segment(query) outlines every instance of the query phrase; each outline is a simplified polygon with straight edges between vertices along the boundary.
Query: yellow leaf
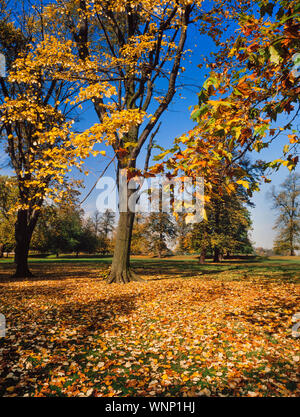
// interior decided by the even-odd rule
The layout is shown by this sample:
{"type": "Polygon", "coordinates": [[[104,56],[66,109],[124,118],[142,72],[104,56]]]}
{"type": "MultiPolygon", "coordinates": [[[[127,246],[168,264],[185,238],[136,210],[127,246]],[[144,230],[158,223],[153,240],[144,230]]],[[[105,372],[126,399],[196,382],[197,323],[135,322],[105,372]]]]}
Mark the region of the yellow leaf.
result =
{"type": "Polygon", "coordinates": [[[249,185],[248,181],[243,180],[239,180],[237,181],[236,182],[236,183],[242,185],[244,188],[249,189],[249,185]]]}

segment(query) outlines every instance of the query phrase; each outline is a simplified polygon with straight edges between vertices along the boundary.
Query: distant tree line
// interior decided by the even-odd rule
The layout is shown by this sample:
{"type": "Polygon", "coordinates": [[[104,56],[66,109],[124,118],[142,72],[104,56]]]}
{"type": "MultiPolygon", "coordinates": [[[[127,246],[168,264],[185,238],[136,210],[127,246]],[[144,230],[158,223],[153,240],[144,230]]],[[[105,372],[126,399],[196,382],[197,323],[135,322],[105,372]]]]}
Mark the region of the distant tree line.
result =
{"type": "MultiPolygon", "coordinates": [[[[206,219],[200,223],[190,224],[186,222],[186,215],[184,211],[175,215],[171,213],[162,211],[148,214],[139,212],[135,217],[131,246],[131,254],[138,255],[151,255],[157,257],[163,257],[172,254],[199,254],[199,262],[204,262],[207,257],[212,257],[215,262],[221,261],[223,257],[239,254],[249,254],[254,251],[248,234],[251,227],[251,222],[246,195],[242,192],[232,194],[228,193],[218,197],[217,193],[206,205],[206,219]]],[[[80,253],[98,254],[105,255],[113,252],[115,237],[115,214],[111,211],[107,210],[103,213],[96,211],[91,216],[87,217],[78,202],[78,192],[74,191],[67,201],[56,204],[47,202],[42,206],[38,221],[31,240],[30,251],[42,254],[54,254],[58,257],[61,253],[75,253],[78,257],[80,253]]],[[[1,206],[0,225],[0,257],[5,252],[14,251],[15,247],[14,227],[15,215],[11,209],[16,200],[16,184],[11,177],[0,177],[0,202],[1,206]]]]}
{"type": "Polygon", "coordinates": [[[190,224],[186,222],[187,216],[184,211],[173,216],[169,213],[164,212],[152,213],[148,215],[137,215],[134,223],[131,249],[132,253],[139,254],[147,253],[160,257],[165,256],[171,253],[170,248],[174,254],[199,254],[199,260],[202,264],[207,257],[212,257],[215,262],[221,261],[223,257],[238,254],[249,254],[253,253],[252,244],[249,237],[249,232],[251,228],[251,223],[250,214],[246,204],[250,203],[243,192],[236,194],[227,194],[217,197],[217,195],[207,203],[205,211],[206,217],[202,222],[198,223],[190,224]]]}
{"type": "MultiPolygon", "coordinates": [[[[108,210],[103,213],[96,212],[90,217],[86,217],[77,200],[78,192],[73,192],[65,203],[54,204],[45,202],[41,209],[38,221],[31,240],[30,250],[45,254],[53,253],[58,256],[62,253],[86,253],[95,254],[93,253],[106,254],[112,252],[113,248],[113,235],[115,220],[115,214],[108,210]]],[[[15,229],[16,215],[13,208],[17,200],[17,187],[16,183],[12,177],[0,176],[0,258],[5,253],[13,252],[16,246],[15,235],[15,229]]]]}
{"type": "Polygon", "coordinates": [[[109,211],[101,214],[96,211],[92,217],[85,217],[82,209],[75,205],[72,206],[60,204],[59,206],[47,206],[43,209],[35,231],[32,238],[31,249],[40,253],[55,253],[57,257],[62,253],[74,253],[78,256],[81,253],[86,253],[93,254],[98,253],[103,255],[111,252],[113,247],[112,244],[111,232],[113,231],[115,218],[114,214],[109,211]]]}

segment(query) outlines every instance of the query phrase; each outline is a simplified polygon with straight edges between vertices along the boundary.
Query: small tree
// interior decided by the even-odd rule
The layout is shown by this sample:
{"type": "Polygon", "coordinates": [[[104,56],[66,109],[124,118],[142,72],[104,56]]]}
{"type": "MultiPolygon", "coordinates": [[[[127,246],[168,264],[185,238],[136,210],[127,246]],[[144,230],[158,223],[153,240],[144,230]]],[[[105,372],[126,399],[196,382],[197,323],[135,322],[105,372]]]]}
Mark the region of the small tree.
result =
{"type": "Polygon", "coordinates": [[[109,239],[109,237],[112,233],[114,231],[115,225],[115,215],[111,210],[107,209],[101,216],[100,218],[99,225],[99,229],[100,235],[104,236],[105,239],[109,239]]]}
{"type": "Polygon", "coordinates": [[[168,247],[168,240],[175,238],[176,234],[176,227],[172,218],[169,213],[161,211],[157,213],[151,213],[147,219],[145,228],[146,238],[148,242],[149,246],[152,253],[160,258],[164,255],[170,251],[168,247]]]}
{"type": "Polygon", "coordinates": [[[274,186],[271,192],[270,197],[273,203],[273,209],[279,213],[274,228],[278,231],[278,235],[274,243],[274,251],[278,253],[287,253],[291,256],[295,256],[295,252],[300,246],[300,174],[292,172],[280,186],[281,191],[276,191],[274,186]]]}
{"type": "Polygon", "coordinates": [[[96,252],[99,246],[99,240],[100,238],[95,234],[92,221],[89,217],[87,220],[81,222],[81,229],[78,236],[78,243],[76,244],[74,249],[78,257],[79,252],[83,252],[91,254],[96,252]]]}
{"type": "Polygon", "coordinates": [[[186,216],[184,212],[180,212],[176,214],[176,221],[175,223],[176,227],[177,245],[175,249],[176,253],[180,254],[184,254],[189,251],[188,250],[188,242],[187,238],[189,233],[190,233],[192,225],[187,223],[186,220],[186,216]]]}

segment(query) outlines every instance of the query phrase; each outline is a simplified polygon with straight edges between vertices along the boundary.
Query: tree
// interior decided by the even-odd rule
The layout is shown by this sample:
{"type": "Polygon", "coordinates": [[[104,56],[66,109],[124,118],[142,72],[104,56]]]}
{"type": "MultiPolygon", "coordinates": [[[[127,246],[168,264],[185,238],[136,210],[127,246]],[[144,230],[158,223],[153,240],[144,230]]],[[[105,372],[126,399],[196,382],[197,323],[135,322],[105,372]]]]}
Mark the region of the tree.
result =
{"type": "Polygon", "coordinates": [[[57,253],[53,248],[52,244],[53,240],[52,236],[53,230],[58,214],[58,209],[55,205],[51,204],[44,204],[41,209],[39,217],[35,228],[32,237],[30,244],[30,249],[45,254],[50,252],[57,253]]]}
{"type": "Polygon", "coordinates": [[[112,245],[112,235],[114,230],[115,224],[115,214],[111,210],[107,209],[104,213],[100,213],[97,209],[90,220],[92,224],[92,228],[96,237],[98,242],[97,245],[97,252],[104,254],[110,252],[112,245]]]}
{"type": "Polygon", "coordinates": [[[176,222],[175,222],[177,241],[178,241],[177,245],[175,249],[176,253],[181,254],[185,254],[188,250],[189,249],[187,239],[188,235],[191,231],[191,224],[186,223],[186,215],[183,210],[183,212],[176,213],[176,222]]]}
{"type": "Polygon", "coordinates": [[[42,208],[38,222],[33,235],[30,248],[45,253],[49,252],[56,253],[57,257],[61,253],[65,253],[76,252],[77,256],[81,252],[92,253],[96,253],[103,245],[101,236],[97,236],[94,229],[94,222],[91,218],[83,219],[83,212],[80,208],[77,201],[75,199],[67,204],[61,203],[57,205],[46,205],[42,208]]]}
{"type": "Polygon", "coordinates": [[[90,149],[90,145],[86,143],[81,146],[70,142],[69,135],[71,128],[69,117],[74,107],[69,102],[78,89],[78,83],[69,75],[74,63],[70,42],[62,38],[58,39],[50,34],[41,13],[43,6],[35,7],[29,2],[16,3],[14,8],[9,9],[5,1],[1,1],[2,11],[0,21],[0,47],[6,58],[7,78],[0,77],[0,97],[1,137],[10,160],[10,164],[14,171],[18,190],[18,201],[15,206],[17,212],[15,226],[16,248],[15,246],[16,277],[27,277],[32,275],[28,267],[28,253],[31,239],[45,198],[52,198],[55,202],[61,200],[67,187],[66,175],[71,165],[81,166],[78,157],[83,158],[90,149]]]}
{"type": "MultiPolygon", "coordinates": [[[[118,173],[125,169],[130,177],[142,172],[137,167],[137,158],[156,125],[176,93],[176,81],[180,71],[186,43],[188,27],[196,21],[200,27],[201,33],[206,33],[215,38],[221,31],[214,26],[219,19],[214,18],[213,14],[221,9],[219,2],[215,2],[211,10],[201,7],[203,1],[157,1],[132,1],[120,0],[116,2],[102,1],[71,1],[57,0],[56,4],[49,6],[47,12],[47,19],[55,27],[60,26],[67,27],[77,47],[77,56],[89,71],[85,76],[86,86],[82,91],[80,97],[92,101],[100,122],[82,134],[82,142],[91,136],[96,137],[99,143],[102,139],[112,145],[118,162],[118,173]],[[109,103],[103,99],[103,88],[99,88],[104,80],[108,81],[106,91],[110,91],[112,99],[109,103]],[[160,84],[161,95],[156,97],[155,84],[160,84]],[[146,115],[146,111],[151,111],[151,115],[146,115]]],[[[108,282],[126,282],[139,279],[130,269],[129,260],[134,214],[128,208],[125,201],[125,208],[120,213],[115,240],[115,248],[111,271],[108,282]]],[[[132,196],[133,190],[128,190],[127,201],[132,196]]]]}
{"type": "Polygon", "coordinates": [[[100,230],[101,214],[97,209],[93,214],[91,218],[95,235],[98,236],[100,234],[100,230]]]}
{"type": "Polygon", "coordinates": [[[101,215],[99,223],[99,230],[100,234],[104,236],[105,239],[108,239],[110,234],[114,231],[115,221],[115,214],[110,210],[108,209],[101,215]]]}
{"type": "Polygon", "coordinates": [[[292,172],[280,186],[281,191],[276,191],[275,187],[273,187],[270,197],[273,203],[273,209],[279,213],[274,227],[278,232],[278,236],[274,243],[274,251],[278,253],[289,253],[290,256],[295,256],[295,251],[300,248],[300,174],[292,172]]]}
{"type": "Polygon", "coordinates": [[[74,206],[72,207],[63,205],[57,210],[52,227],[48,230],[49,236],[49,248],[58,255],[61,251],[63,253],[78,252],[80,247],[81,224],[82,218],[81,220],[82,212],[74,206]]]}
{"type": "Polygon", "coordinates": [[[207,219],[193,226],[192,231],[188,234],[187,239],[191,250],[200,252],[199,262],[203,264],[208,251],[212,254],[214,262],[219,262],[225,255],[229,255],[235,253],[252,253],[252,246],[248,236],[248,232],[251,226],[250,213],[244,205],[245,200],[241,194],[225,194],[224,192],[220,195],[215,195],[206,206],[206,211],[207,219]]]}
{"type": "Polygon", "coordinates": [[[148,242],[149,248],[152,253],[160,258],[165,254],[169,252],[168,243],[169,239],[175,238],[176,234],[176,227],[170,213],[161,210],[157,213],[150,213],[146,221],[145,228],[145,232],[146,238],[148,242]]]}
{"type": "Polygon", "coordinates": [[[100,238],[96,235],[93,229],[93,223],[92,221],[89,217],[87,220],[83,221],[82,220],[81,229],[78,236],[78,242],[75,246],[74,249],[78,257],[79,252],[83,252],[91,254],[96,252],[98,250],[99,246],[99,242],[100,238]]]}

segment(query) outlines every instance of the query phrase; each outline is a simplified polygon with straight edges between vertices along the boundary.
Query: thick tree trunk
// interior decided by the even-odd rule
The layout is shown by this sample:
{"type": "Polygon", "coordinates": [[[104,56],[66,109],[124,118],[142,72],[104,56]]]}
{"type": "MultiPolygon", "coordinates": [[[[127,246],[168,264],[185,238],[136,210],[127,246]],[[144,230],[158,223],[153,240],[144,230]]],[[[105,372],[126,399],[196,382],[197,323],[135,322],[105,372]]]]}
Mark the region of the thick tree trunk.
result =
{"type": "Polygon", "coordinates": [[[129,211],[127,212],[121,212],[120,215],[117,230],[114,253],[110,274],[107,280],[108,283],[127,283],[131,281],[144,281],[136,275],[130,268],[130,249],[132,232],[134,217],[134,213],[129,211]]]}
{"type": "Polygon", "coordinates": [[[0,245],[0,258],[4,257],[3,256],[3,250],[4,246],[1,242],[0,245]]]}
{"type": "Polygon", "coordinates": [[[17,220],[15,226],[15,238],[16,240],[15,255],[16,271],[14,275],[17,278],[32,277],[33,275],[30,271],[28,265],[28,256],[30,243],[33,231],[37,220],[37,215],[30,223],[28,220],[29,214],[27,210],[19,210],[17,216],[17,220]]]}

